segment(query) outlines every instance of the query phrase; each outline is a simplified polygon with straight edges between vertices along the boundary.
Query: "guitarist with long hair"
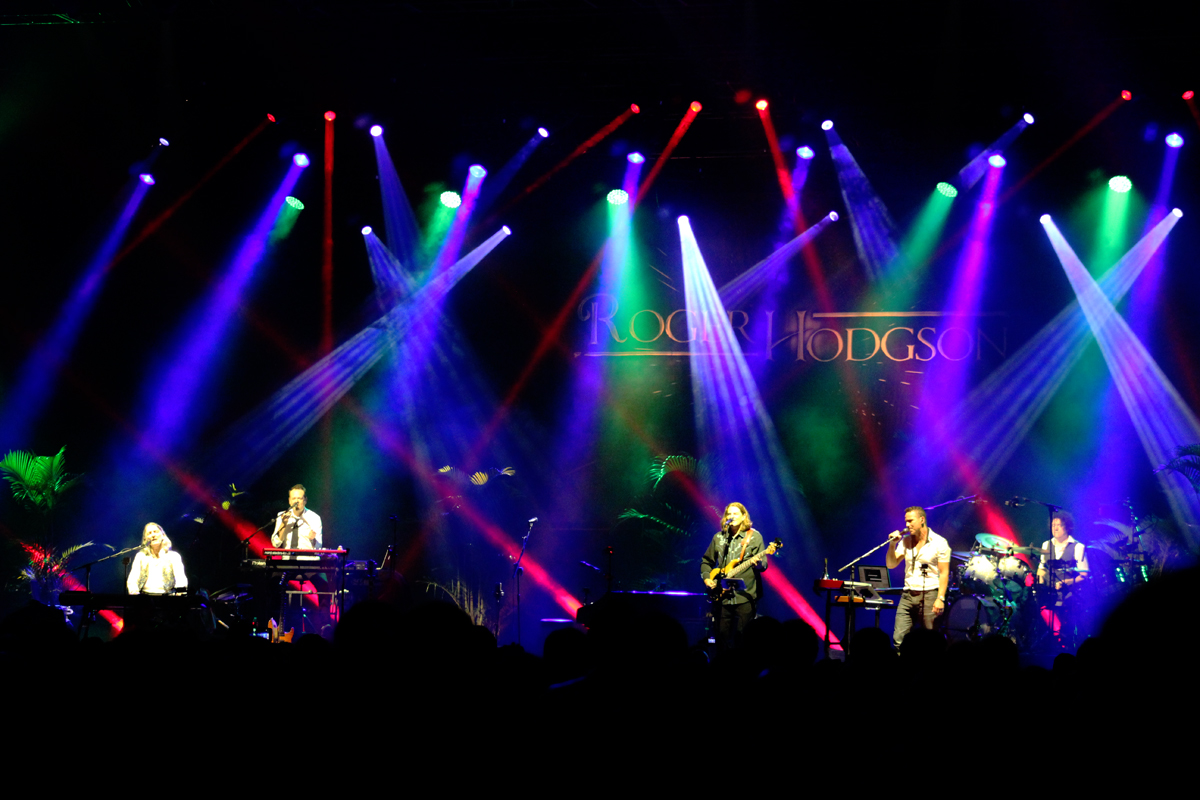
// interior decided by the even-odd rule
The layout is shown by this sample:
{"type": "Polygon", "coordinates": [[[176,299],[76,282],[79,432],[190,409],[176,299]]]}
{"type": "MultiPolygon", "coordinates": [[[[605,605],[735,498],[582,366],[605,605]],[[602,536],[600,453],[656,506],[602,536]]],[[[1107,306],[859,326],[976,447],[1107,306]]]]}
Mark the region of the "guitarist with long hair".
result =
{"type": "Polygon", "coordinates": [[[757,602],[761,598],[763,583],[760,574],[767,569],[763,536],[754,528],[746,507],[737,501],[726,506],[723,514],[721,530],[714,535],[701,560],[701,577],[705,584],[716,597],[713,609],[715,633],[718,649],[729,649],[735,645],[740,634],[755,616],[757,602]],[[742,582],[735,589],[721,591],[721,580],[723,575],[750,561],[756,561],[750,569],[743,569],[738,575],[742,582]]]}

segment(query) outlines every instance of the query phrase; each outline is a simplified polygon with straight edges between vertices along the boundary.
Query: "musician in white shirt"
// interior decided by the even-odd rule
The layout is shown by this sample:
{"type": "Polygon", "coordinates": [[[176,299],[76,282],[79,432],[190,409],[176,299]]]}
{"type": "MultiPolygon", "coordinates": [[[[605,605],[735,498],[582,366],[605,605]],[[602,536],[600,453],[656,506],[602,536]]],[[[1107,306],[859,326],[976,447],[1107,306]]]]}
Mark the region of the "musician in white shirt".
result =
{"type": "Polygon", "coordinates": [[[898,604],[893,639],[898,648],[915,621],[932,630],[937,616],[944,612],[946,593],[948,588],[951,551],[947,540],[928,528],[925,509],[915,506],[905,509],[905,532],[893,531],[888,539],[896,544],[887,550],[886,563],[889,569],[897,567],[903,562],[905,566],[904,591],[898,604]]]}
{"type": "Polygon", "coordinates": [[[1062,591],[1067,587],[1078,585],[1086,580],[1088,572],[1088,566],[1086,554],[1086,547],[1071,536],[1074,526],[1073,516],[1069,512],[1062,510],[1055,510],[1051,518],[1051,527],[1052,539],[1044,542],[1042,546],[1043,553],[1038,570],[1038,581],[1045,584],[1048,580],[1046,562],[1048,556],[1054,560],[1075,562],[1074,574],[1066,575],[1055,581],[1054,587],[1056,591],[1062,591]]]}
{"type": "Polygon", "coordinates": [[[272,536],[272,545],[278,548],[311,550],[322,548],[322,523],[320,517],[313,511],[306,508],[307,497],[305,487],[301,484],[297,484],[290,489],[288,497],[289,509],[278,514],[272,536]]]}
{"type": "Polygon", "coordinates": [[[130,594],[169,594],[176,590],[187,588],[188,582],[180,555],[171,549],[171,542],[161,527],[155,521],[145,524],[143,531],[142,547],[134,558],[127,580],[127,589],[130,594]]]}

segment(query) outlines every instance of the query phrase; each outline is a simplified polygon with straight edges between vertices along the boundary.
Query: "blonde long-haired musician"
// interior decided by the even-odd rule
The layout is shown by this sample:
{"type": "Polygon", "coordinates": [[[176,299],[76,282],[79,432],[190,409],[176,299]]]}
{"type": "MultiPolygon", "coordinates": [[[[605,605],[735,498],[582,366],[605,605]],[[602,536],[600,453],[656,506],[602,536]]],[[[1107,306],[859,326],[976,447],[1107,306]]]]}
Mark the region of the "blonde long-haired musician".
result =
{"type": "MultiPolygon", "coordinates": [[[[727,504],[723,514],[721,530],[715,534],[701,560],[701,579],[710,590],[717,590],[718,582],[712,576],[714,570],[731,564],[752,561],[766,549],[760,532],[754,529],[747,508],[740,501],[727,504]]],[[[731,592],[714,604],[715,638],[720,649],[727,649],[734,646],[739,635],[756,615],[757,604],[762,595],[763,584],[760,574],[768,568],[765,558],[743,573],[744,588],[731,592]]]]}
{"type": "Polygon", "coordinates": [[[180,555],[171,549],[171,542],[161,527],[156,522],[149,522],[143,527],[142,546],[133,561],[127,580],[127,589],[130,594],[168,594],[174,591],[187,588],[188,582],[180,555]]]}

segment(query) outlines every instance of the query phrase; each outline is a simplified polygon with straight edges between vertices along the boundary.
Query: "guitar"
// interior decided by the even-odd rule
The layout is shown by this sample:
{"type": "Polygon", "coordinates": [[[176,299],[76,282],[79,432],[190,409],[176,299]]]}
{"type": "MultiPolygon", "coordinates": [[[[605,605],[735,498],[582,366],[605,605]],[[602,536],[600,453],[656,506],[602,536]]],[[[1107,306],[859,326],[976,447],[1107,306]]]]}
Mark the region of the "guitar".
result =
{"type": "Polygon", "coordinates": [[[273,618],[268,621],[268,627],[270,634],[270,643],[291,643],[294,635],[294,628],[290,629],[284,634],[278,625],[273,618]]]}
{"type": "Polygon", "coordinates": [[[750,559],[742,562],[736,559],[728,564],[723,568],[715,568],[710,573],[709,579],[719,582],[717,586],[709,589],[709,597],[714,603],[725,599],[734,591],[730,588],[722,587],[720,581],[736,578],[764,559],[767,555],[772,555],[783,547],[782,539],[776,538],[766,549],[750,559]]]}

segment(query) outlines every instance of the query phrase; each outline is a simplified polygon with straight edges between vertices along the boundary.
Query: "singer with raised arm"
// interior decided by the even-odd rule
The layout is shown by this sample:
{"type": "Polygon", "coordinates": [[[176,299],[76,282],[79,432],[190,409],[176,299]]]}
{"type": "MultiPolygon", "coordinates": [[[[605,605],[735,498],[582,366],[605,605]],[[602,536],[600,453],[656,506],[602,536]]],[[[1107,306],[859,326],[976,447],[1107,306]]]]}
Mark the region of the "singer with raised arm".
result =
{"type": "Polygon", "coordinates": [[[318,513],[306,508],[307,499],[305,486],[297,484],[290,489],[288,496],[289,508],[277,514],[274,531],[272,535],[272,545],[278,548],[310,550],[322,548],[322,523],[318,513]]]}
{"type": "Polygon", "coordinates": [[[734,646],[743,630],[755,616],[757,604],[762,595],[762,573],[767,567],[763,537],[753,526],[746,507],[742,503],[732,502],[724,510],[721,530],[714,535],[702,558],[701,578],[714,596],[713,618],[718,649],[728,649],[734,646]],[[741,571],[733,587],[722,587],[722,574],[750,561],[755,562],[751,569],[741,571]]]}
{"type": "Polygon", "coordinates": [[[904,590],[897,609],[893,639],[897,648],[917,621],[927,629],[933,629],[936,618],[945,611],[951,553],[948,541],[928,528],[925,510],[917,505],[905,509],[905,531],[892,531],[888,539],[895,544],[887,550],[886,562],[888,569],[903,565],[905,570],[904,590]]]}

